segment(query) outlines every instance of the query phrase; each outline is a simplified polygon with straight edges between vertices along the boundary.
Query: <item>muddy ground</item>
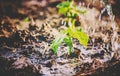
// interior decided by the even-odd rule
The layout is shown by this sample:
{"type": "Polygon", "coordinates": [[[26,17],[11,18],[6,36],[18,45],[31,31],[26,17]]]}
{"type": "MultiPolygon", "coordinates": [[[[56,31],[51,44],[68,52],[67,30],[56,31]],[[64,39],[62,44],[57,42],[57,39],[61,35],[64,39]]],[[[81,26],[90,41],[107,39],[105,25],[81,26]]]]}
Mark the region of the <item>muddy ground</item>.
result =
{"type": "Polygon", "coordinates": [[[85,49],[75,38],[73,41],[74,48],[73,53],[69,55],[68,52],[68,47],[64,44],[59,47],[57,55],[53,54],[52,50],[50,46],[52,41],[58,35],[60,30],[65,28],[67,27],[63,24],[64,22],[64,16],[59,14],[58,14],[57,10],[56,5],[65,0],[25,0],[27,1],[21,0],[15,0],[17,1],[11,0],[12,1],[6,0],[2,1],[2,0],[0,2],[0,76],[119,76],[120,70],[119,71],[120,65],[120,21],[120,14],[119,10],[120,10],[119,4],[120,4],[119,0],[110,0],[109,4],[110,3],[112,7],[112,10],[113,14],[111,14],[106,11],[103,13],[99,12],[102,11],[105,7],[105,6],[103,2],[99,2],[99,0],[92,1],[86,0],[79,0],[81,1],[76,0],[76,5],[84,7],[87,11],[88,12],[84,15],[79,16],[80,20],[77,24],[76,22],[76,27],[82,27],[82,28],[89,36],[89,41],[87,46],[85,49]]]}

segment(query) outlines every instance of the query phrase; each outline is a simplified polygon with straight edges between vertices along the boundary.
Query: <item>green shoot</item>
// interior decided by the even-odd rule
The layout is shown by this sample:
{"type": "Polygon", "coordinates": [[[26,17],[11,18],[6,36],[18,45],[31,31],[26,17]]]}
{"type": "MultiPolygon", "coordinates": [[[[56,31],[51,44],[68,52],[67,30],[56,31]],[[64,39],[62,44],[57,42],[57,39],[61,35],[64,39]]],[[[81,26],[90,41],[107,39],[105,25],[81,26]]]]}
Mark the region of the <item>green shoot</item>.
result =
{"type": "Polygon", "coordinates": [[[57,54],[57,50],[59,46],[60,46],[63,41],[65,37],[64,33],[62,36],[62,34],[59,36],[54,40],[53,41],[51,46],[54,54],[57,54]]]}
{"type": "Polygon", "coordinates": [[[57,54],[57,50],[58,48],[62,43],[63,41],[69,48],[69,53],[72,53],[73,48],[73,44],[72,39],[75,38],[81,43],[79,44],[81,44],[85,47],[86,47],[89,39],[88,35],[86,33],[82,32],[82,29],[77,29],[75,26],[75,21],[77,21],[77,17],[81,14],[85,14],[86,12],[86,10],[81,9],[83,10],[81,10],[77,8],[74,4],[74,1],[72,0],[71,2],[67,1],[61,3],[57,5],[58,11],[60,14],[64,14],[68,23],[68,28],[63,31],[63,34],[62,34],[55,39],[52,43],[51,46],[54,53],[57,54]]]}
{"type": "Polygon", "coordinates": [[[29,21],[29,18],[27,17],[22,21],[27,22],[29,21]]]}
{"type": "Polygon", "coordinates": [[[67,45],[69,48],[69,53],[72,53],[73,48],[72,37],[66,36],[64,39],[64,41],[67,45]]]}

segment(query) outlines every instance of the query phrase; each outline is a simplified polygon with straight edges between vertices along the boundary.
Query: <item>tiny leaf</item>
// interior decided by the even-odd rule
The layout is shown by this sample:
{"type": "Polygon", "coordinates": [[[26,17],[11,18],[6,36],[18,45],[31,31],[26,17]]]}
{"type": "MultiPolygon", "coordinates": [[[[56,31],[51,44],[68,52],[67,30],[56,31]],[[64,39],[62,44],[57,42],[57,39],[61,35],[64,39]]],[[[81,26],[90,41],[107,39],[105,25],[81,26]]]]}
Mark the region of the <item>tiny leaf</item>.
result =
{"type": "Polygon", "coordinates": [[[57,5],[58,11],[58,12],[62,14],[67,14],[65,13],[69,10],[70,2],[66,1],[67,2],[63,2],[57,5]]]}
{"type": "Polygon", "coordinates": [[[55,41],[54,39],[51,45],[52,49],[54,54],[57,54],[57,50],[59,46],[60,46],[64,39],[65,35],[62,35],[58,36],[56,39],[55,37],[55,41]]]}
{"type": "Polygon", "coordinates": [[[68,7],[70,6],[70,2],[66,1],[64,2],[63,2],[57,5],[57,8],[61,8],[68,7]]]}
{"type": "Polygon", "coordinates": [[[24,20],[24,22],[28,22],[29,20],[29,18],[27,16],[24,20]]]}
{"type": "Polygon", "coordinates": [[[69,35],[74,38],[78,39],[81,44],[85,47],[87,46],[88,41],[89,37],[87,36],[88,35],[83,32],[81,32],[77,30],[74,28],[75,29],[71,28],[73,29],[69,28],[68,29],[69,35]]]}
{"type": "Polygon", "coordinates": [[[73,48],[72,38],[68,36],[67,35],[64,39],[64,41],[67,45],[68,47],[69,45],[69,52],[71,55],[73,48]]]}

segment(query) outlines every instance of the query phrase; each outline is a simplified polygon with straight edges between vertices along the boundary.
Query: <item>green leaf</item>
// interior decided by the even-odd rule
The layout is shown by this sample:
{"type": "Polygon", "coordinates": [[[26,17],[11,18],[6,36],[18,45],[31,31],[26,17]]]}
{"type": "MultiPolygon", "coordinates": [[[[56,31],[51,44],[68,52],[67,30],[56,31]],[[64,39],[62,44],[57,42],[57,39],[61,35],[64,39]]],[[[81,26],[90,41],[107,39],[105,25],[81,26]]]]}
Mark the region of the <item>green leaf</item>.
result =
{"type": "Polygon", "coordinates": [[[68,36],[67,35],[64,39],[64,41],[67,45],[68,47],[69,45],[69,54],[71,54],[73,49],[73,47],[72,38],[68,36]]]}
{"type": "Polygon", "coordinates": [[[63,2],[57,5],[58,11],[59,13],[64,14],[69,10],[70,2],[66,1],[67,2],[63,2]]]}
{"type": "Polygon", "coordinates": [[[29,18],[27,16],[24,20],[24,22],[28,22],[29,20],[29,18]]]}
{"type": "Polygon", "coordinates": [[[87,46],[89,38],[86,33],[82,32],[78,32],[76,33],[80,36],[77,38],[81,44],[85,47],[87,46]]]}
{"type": "Polygon", "coordinates": [[[69,30],[67,30],[70,36],[79,40],[80,44],[82,44],[85,48],[87,45],[89,37],[87,36],[88,35],[83,32],[81,32],[77,30],[72,28],[73,29],[69,28],[67,29],[69,30]]]}
{"type": "Polygon", "coordinates": [[[68,7],[70,6],[70,2],[66,1],[64,2],[63,2],[57,5],[57,8],[61,8],[68,7]]]}
{"type": "Polygon", "coordinates": [[[80,32],[82,32],[82,28],[81,28],[77,30],[80,32]]]}
{"type": "Polygon", "coordinates": [[[62,34],[56,38],[55,37],[55,41],[54,39],[51,45],[52,49],[54,54],[57,54],[57,50],[59,46],[60,46],[63,41],[65,37],[65,35],[62,35],[62,34]]]}
{"type": "Polygon", "coordinates": [[[68,8],[64,7],[66,8],[59,8],[58,11],[60,14],[66,14],[66,13],[68,10],[68,8]]]}

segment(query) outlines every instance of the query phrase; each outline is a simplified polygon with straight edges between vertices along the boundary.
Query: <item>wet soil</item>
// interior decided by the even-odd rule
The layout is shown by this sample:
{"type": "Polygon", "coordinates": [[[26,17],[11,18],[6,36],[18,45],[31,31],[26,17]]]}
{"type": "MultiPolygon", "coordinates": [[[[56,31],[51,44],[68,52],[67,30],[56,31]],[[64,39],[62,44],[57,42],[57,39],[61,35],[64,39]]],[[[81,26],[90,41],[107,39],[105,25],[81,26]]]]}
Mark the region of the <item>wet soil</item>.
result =
{"type": "MultiPolygon", "coordinates": [[[[49,0],[51,1],[44,0],[22,1],[24,0],[15,1],[3,0],[5,1],[0,1],[0,11],[1,9],[0,16],[0,76],[119,76],[120,61],[120,32],[120,27],[118,10],[116,14],[116,12],[119,8],[118,9],[118,4],[113,4],[113,12],[115,15],[115,19],[113,22],[108,18],[110,17],[106,13],[101,16],[101,20],[99,20],[100,12],[104,7],[100,7],[100,9],[93,3],[86,7],[87,3],[82,5],[86,8],[87,12],[85,16],[81,15],[80,16],[80,22],[78,26],[77,24],[77,28],[82,27],[85,33],[86,32],[89,36],[89,42],[87,48],[84,48],[75,38],[73,41],[74,48],[73,53],[69,55],[68,52],[68,47],[63,44],[62,44],[58,50],[58,51],[57,55],[53,54],[50,45],[53,39],[58,35],[60,30],[65,28],[67,27],[63,25],[64,21],[64,17],[58,14],[55,6],[63,0],[49,0]],[[28,20],[26,22],[25,19],[27,16],[28,20]],[[112,26],[114,24],[115,28],[112,26]]],[[[120,2],[115,1],[118,3],[120,2]]],[[[79,1],[82,2],[84,1],[79,1]]],[[[75,3],[78,4],[80,3],[75,3]]]]}

